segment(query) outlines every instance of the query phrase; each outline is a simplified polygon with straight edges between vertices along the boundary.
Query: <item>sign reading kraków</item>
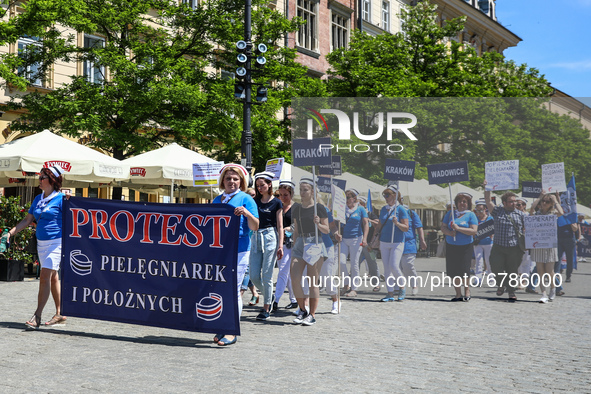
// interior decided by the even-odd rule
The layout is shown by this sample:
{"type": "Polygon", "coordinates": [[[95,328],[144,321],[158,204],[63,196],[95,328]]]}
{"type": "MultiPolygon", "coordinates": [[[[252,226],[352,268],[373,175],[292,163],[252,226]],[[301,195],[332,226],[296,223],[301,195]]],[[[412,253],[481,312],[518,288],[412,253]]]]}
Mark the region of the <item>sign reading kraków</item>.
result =
{"type": "Polygon", "coordinates": [[[317,138],[312,140],[304,139],[294,139],[292,142],[293,151],[292,156],[293,165],[299,167],[317,165],[332,165],[331,150],[325,147],[330,144],[330,138],[317,138]]]}
{"type": "Polygon", "coordinates": [[[399,180],[412,182],[414,181],[415,165],[416,164],[414,161],[410,161],[391,159],[386,159],[385,162],[384,178],[390,180],[399,180]]]}

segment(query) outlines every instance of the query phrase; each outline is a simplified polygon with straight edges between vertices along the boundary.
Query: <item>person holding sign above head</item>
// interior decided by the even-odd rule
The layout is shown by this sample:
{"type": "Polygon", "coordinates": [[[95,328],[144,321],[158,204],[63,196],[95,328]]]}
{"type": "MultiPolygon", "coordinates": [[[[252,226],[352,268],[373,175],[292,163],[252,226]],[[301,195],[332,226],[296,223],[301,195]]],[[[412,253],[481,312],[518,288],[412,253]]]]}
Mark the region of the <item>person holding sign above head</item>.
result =
{"type": "MultiPolygon", "coordinates": [[[[540,278],[539,283],[542,296],[539,302],[546,303],[549,301],[553,301],[556,295],[556,289],[554,283],[554,266],[558,258],[558,253],[557,248],[535,248],[530,250],[531,259],[536,263],[536,267],[540,278]],[[550,285],[549,292],[545,285],[549,283],[550,285]]],[[[534,201],[530,209],[530,215],[553,215],[562,216],[564,212],[560,204],[558,202],[560,198],[552,194],[547,194],[542,191],[539,198],[534,201]]]]}
{"type": "MultiPolygon", "coordinates": [[[[491,266],[496,276],[497,295],[502,296],[507,289],[509,301],[516,301],[515,288],[510,279],[510,275],[517,276],[517,271],[522,259],[525,245],[520,246],[520,239],[524,231],[524,219],[525,215],[522,211],[515,209],[516,198],[516,194],[510,191],[503,194],[501,198],[502,206],[494,206],[491,197],[491,192],[485,189],[484,195],[487,207],[494,221],[495,235],[490,257],[491,266]],[[504,272],[508,275],[501,279],[499,274],[504,272]]],[[[483,186],[488,182],[485,180],[483,186]]]]}
{"type": "Polygon", "coordinates": [[[61,313],[61,290],[58,272],[60,268],[62,244],[62,203],[64,196],[60,191],[63,179],[62,175],[65,171],[58,165],[42,169],[39,174],[39,188],[43,191],[33,201],[26,217],[14,227],[8,231],[7,236],[12,237],[27,227],[35,220],[37,224],[36,231],[38,255],[41,269],[36,311],[29,321],[25,323],[27,329],[38,329],[41,325],[41,315],[51,292],[56,308],[56,314],[45,325],[51,325],[65,323],[66,319],[61,313]]]}
{"type": "MultiPolygon", "coordinates": [[[[242,298],[240,294],[240,290],[249,261],[250,253],[250,241],[249,230],[254,231],[258,230],[259,223],[257,206],[253,198],[246,193],[248,178],[247,170],[243,166],[235,164],[226,164],[221,170],[218,182],[219,188],[223,193],[215,198],[212,203],[228,204],[235,207],[234,214],[240,217],[240,227],[238,247],[237,266],[237,280],[238,312],[240,317],[242,310],[242,298]]],[[[214,341],[220,346],[227,346],[236,343],[237,339],[235,335],[226,335],[222,333],[214,336],[214,341]]]]}
{"type": "Polygon", "coordinates": [[[343,278],[347,277],[347,257],[350,257],[351,265],[350,276],[348,276],[349,282],[345,281],[345,289],[350,288],[343,294],[347,297],[357,297],[357,291],[356,278],[359,278],[359,261],[363,247],[367,247],[367,237],[369,228],[367,211],[362,206],[358,204],[357,197],[360,193],[355,189],[352,188],[345,191],[347,201],[345,215],[346,219],[345,223],[341,225],[342,229],[342,237],[340,258],[341,270],[343,274],[343,278]]]}
{"type": "Polygon", "coordinates": [[[320,233],[326,234],[330,232],[328,221],[328,214],[325,207],[314,200],[314,181],[309,178],[302,178],[299,183],[301,200],[301,205],[293,206],[292,219],[294,226],[294,245],[292,249],[292,258],[291,273],[292,283],[300,311],[293,323],[310,326],[316,323],[315,315],[319,301],[319,275],[324,259],[328,256],[320,233]],[[305,267],[307,271],[306,280],[309,287],[309,313],[306,309],[302,275],[305,267]]]}
{"type": "Polygon", "coordinates": [[[255,319],[265,321],[269,319],[274,296],[273,291],[273,271],[276,261],[283,257],[283,241],[284,237],[283,222],[283,213],[281,201],[273,196],[272,180],[275,174],[268,172],[262,172],[255,175],[256,196],[255,201],[258,209],[259,227],[257,231],[253,232],[251,239],[250,270],[250,277],[255,286],[262,291],[264,300],[263,309],[255,319]]]}
{"type": "Polygon", "coordinates": [[[473,236],[478,232],[478,220],[472,209],[472,195],[463,192],[457,194],[454,200],[457,209],[447,212],[442,221],[441,230],[446,237],[446,270],[447,276],[451,277],[456,295],[451,301],[469,301],[471,297],[468,279],[470,270],[471,260],[474,252],[473,245],[473,236]],[[462,285],[464,288],[464,296],[462,296],[462,285]]]}
{"type": "Polygon", "coordinates": [[[404,233],[409,230],[409,217],[407,212],[400,203],[401,198],[398,198],[398,189],[395,185],[391,185],[386,188],[382,194],[385,199],[387,204],[381,209],[379,218],[380,222],[380,250],[382,259],[384,266],[384,273],[388,294],[380,302],[386,302],[395,301],[394,290],[397,284],[400,288],[397,299],[399,301],[403,301],[406,295],[405,288],[406,280],[400,266],[401,260],[403,254],[405,237],[404,233]]]}

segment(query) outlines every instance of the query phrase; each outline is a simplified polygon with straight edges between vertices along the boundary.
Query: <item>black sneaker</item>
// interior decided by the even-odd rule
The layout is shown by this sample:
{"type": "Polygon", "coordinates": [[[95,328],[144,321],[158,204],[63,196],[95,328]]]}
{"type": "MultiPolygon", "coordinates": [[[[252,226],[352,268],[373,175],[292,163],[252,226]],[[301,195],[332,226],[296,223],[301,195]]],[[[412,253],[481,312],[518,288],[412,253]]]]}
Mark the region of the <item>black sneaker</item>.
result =
{"type": "Polygon", "coordinates": [[[256,318],[256,320],[264,321],[269,320],[270,316],[269,312],[264,310],[259,313],[259,314],[256,318]]]}
{"type": "Polygon", "coordinates": [[[298,303],[296,302],[290,302],[286,307],[285,305],[285,309],[294,309],[298,307],[298,303]]]}
{"type": "Polygon", "coordinates": [[[298,324],[302,324],[309,314],[308,313],[306,310],[302,310],[293,321],[294,323],[298,324]]]}
{"type": "Polygon", "coordinates": [[[271,311],[272,313],[276,313],[278,310],[278,304],[277,302],[273,302],[272,304],[271,311]]]}
{"type": "Polygon", "coordinates": [[[303,318],[302,325],[309,326],[314,325],[316,322],[315,318],[310,313],[304,320],[303,318]]]}

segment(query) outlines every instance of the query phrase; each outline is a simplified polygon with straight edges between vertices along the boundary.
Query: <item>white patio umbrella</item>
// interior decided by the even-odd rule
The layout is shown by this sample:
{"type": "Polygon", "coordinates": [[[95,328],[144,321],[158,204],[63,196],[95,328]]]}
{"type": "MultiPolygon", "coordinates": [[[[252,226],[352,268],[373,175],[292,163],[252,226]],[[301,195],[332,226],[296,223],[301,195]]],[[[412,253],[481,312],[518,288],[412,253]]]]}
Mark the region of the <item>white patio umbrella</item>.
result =
{"type": "Polygon", "coordinates": [[[52,133],[48,129],[44,131],[0,145],[0,184],[10,184],[9,178],[23,178],[25,172],[34,173],[39,172],[41,168],[59,165],[66,171],[63,175],[65,181],[85,182],[96,182],[107,183],[117,180],[127,179],[129,175],[129,167],[120,161],[97,151],[93,149],[52,133]]]}
{"type": "Polygon", "coordinates": [[[193,187],[193,164],[198,163],[215,163],[216,161],[208,157],[181,146],[175,143],[172,143],[161,148],[156,149],[121,161],[130,167],[130,176],[127,184],[123,182],[123,186],[134,187],[128,183],[140,185],[169,185],[171,190],[171,200],[175,184],[189,187],[193,187]]]}

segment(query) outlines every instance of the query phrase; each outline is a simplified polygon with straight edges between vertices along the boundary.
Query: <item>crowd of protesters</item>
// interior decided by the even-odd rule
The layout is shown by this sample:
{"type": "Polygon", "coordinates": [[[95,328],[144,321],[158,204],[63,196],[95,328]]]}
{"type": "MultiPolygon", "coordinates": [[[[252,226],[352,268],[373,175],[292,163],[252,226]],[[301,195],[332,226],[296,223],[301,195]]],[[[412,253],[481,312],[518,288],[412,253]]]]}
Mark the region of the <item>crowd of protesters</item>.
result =
{"type": "MultiPolygon", "coordinates": [[[[380,279],[386,282],[386,292],[380,302],[403,301],[409,295],[417,295],[419,291],[418,278],[414,264],[418,251],[427,249],[422,223],[418,214],[403,204],[403,196],[395,185],[386,186],[382,193],[385,204],[377,211],[355,187],[346,189],[345,221],[334,221],[332,207],[319,199],[314,179],[302,177],[297,184],[290,180],[280,180],[278,190],[273,189],[274,174],[270,172],[257,173],[254,177],[254,189],[248,189],[249,175],[242,165],[228,164],[221,169],[218,182],[221,194],[213,200],[212,204],[228,204],[234,207],[234,214],[241,217],[237,261],[238,314],[242,313],[242,295],[249,287],[253,295],[248,305],[256,306],[262,296],[262,308],[256,319],[266,321],[276,312],[286,290],[288,295],[284,309],[294,309],[294,323],[310,326],[315,324],[320,294],[323,290],[332,300],[331,314],[339,314],[341,305],[338,297],[351,298],[359,296],[361,264],[366,261],[372,290],[381,292],[380,279]],[[292,201],[297,186],[302,202],[292,201]],[[278,268],[277,283],[273,287],[273,273],[278,268]],[[378,253],[384,266],[378,266],[378,253]],[[331,280],[338,275],[342,281],[331,280]]],[[[469,193],[458,193],[443,218],[440,229],[446,243],[445,264],[446,275],[453,278],[454,302],[471,300],[470,287],[484,283],[496,288],[497,296],[507,293],[509,302],[517,300],[516,290],[522,287],[521,279],[528,278],[526,292],[537,294],[536,285],[540,288],[540,303],[547,303],[565,293],[556,274],[561,272],[561,255],[566,254],[566,283],[570,282],[575,262],[577,239],[583,238],[578,224],[565,221],[559,194],[540,193],[527,210],[528,200],[510,192],[503,193],[500,205],[494,205],[490,191],[485,191],[483,200],[474,201],[469,193]],[[558,227],[557,247],[526,250],[524,242],[525,220],[526,215],[556,215],[558,227]],[[494,223],[494,235],[476,237],[479,225],[494,223]],[[508,278],[520,278],[517,282],[508,278]]],[[[56,314],[45,325],[65,323],[66,319],[60,312],[60,287],[58,273],[61,256],[61,202],[64,197],[60,192],[62,169],[54,167],[41,170],[39,181],[43,194],[36,198],[27,217],[7,234],[11,237],[36,219],[40,259],[42,266],[37,310],[26,324],[28,328],[35,329],[41,325],[41,314],[51,292],[56,306],[56,314]]],[[[237,336],[219,332],[213,339],[220,347],[236,343],[237,336]]]]}

